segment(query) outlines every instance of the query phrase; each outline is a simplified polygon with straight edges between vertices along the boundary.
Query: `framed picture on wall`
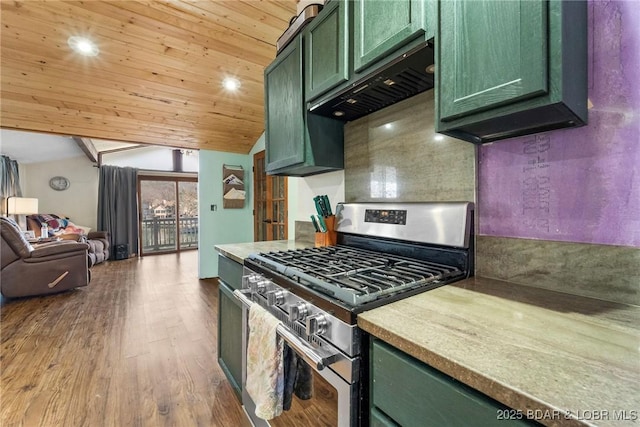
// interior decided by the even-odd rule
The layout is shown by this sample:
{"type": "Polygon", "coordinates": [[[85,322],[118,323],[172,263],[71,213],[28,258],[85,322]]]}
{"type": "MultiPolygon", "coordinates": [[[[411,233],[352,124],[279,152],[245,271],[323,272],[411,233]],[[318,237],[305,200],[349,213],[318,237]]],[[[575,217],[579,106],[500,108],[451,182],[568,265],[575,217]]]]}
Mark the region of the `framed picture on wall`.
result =
{"type": "Polygon", "coordinates": [[[246,197],[246,193],[244,179],[244,171],[242,166],[230,165],[223,165],[223,208],[232,208],[239,209],[244,207],[246,197]]]}

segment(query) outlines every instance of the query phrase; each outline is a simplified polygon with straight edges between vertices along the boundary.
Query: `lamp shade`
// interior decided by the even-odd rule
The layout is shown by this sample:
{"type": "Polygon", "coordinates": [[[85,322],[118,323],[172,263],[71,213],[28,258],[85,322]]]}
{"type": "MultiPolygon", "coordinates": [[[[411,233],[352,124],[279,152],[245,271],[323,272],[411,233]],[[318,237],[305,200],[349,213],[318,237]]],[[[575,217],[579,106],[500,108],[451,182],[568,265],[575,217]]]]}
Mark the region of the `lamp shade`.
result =
{"type": "Polygon", "coordinates": [[[7,200],[7,214],[11,215],[34,214],[38,213],[38,198],[9,197],[7,200]]]}

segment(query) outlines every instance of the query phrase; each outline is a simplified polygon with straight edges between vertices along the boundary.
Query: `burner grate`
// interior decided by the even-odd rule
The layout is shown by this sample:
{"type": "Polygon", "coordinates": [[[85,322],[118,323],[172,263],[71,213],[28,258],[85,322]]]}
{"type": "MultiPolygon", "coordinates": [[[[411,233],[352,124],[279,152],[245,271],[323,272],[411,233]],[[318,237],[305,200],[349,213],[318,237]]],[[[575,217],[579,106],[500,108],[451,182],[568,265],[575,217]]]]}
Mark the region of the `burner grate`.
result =
{"type": "Polygon", "coordinates": [[[274,252],[250,256],[254,260],[258,261],[294,280],[353,305],[359,305],[382,297],[418,287],[432,287],[439,286],[443,280],[463,275],[459,268],[432,262],[401,257],[368,250],[338,245],[336,246],[274,252]]]}

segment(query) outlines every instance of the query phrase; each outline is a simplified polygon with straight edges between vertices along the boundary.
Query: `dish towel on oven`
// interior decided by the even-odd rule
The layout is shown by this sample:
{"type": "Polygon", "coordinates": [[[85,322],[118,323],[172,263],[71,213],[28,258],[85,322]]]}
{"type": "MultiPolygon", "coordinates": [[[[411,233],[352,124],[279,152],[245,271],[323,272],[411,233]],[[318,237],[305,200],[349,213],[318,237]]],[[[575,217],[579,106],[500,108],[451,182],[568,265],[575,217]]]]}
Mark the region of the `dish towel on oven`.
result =
{"type": "Polygon", "coordinates": [[[256,303],[250,307],[248,320],[249,334],[247,349],[247,366],[246,389],[256,405],[255,413],[257,417],[267,420],[274,418],[282,413],[284,380],[283,367],[283,340],[277,335],[276,330],[280,321],[256,303]]]}
{"type": "Polygon", "coordinates": [[[283,408],[284,412],[290,410],[292,403],[292,399],[294,394],[301,400],[310,400],[313,396],[313,379],[312,368],[293,350],[285,343],[283,355],[284,367],[284,387],[283,408]]]}

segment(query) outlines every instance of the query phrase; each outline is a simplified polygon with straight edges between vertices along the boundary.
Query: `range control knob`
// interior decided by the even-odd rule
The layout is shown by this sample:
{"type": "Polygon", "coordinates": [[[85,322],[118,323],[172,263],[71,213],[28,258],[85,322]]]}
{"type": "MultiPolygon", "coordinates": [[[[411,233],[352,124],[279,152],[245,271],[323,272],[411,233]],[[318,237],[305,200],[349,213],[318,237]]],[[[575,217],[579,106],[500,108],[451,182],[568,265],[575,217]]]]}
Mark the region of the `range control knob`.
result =
{"type": "Polygon", "coordinates": [[[242,277],[242,282],[244,290],[245,289],[251,289],[252,285],[252,283],[255,283],[262,279],[262,278],[263,277],[258,274],[253,273],[253,274],[246,275],[242,277]]]}
{"type": "Polygon", "coordinates": [[[262,294],[266,291],[266,287],[270,282],[267,280],[262,279],[264,280],[257,280],[253,282],[250,282],[250,288],[252,292],[256,292],[262,294]]]}
{"type": "Polygon", "coordinates": [[[309,313],[309,304],[303,302],[299,302],[290,306],[289,305],[289,310],[288,317],[289,321],[294,322],[298,320],[304,320],[309,313]]]}
{"type": "Polygon", "coordinates": [[[328,322],[324,314],[317,314],[312,316],[311,316],[306,319],[306,335],[323,335],[327,331],[328,327],[328,322]]]}
{"type": "Polygon", "coordinates": [[[271,306],[278,306],[283,304],[285,300],[285,292],[282,290],[273,290],[266,293],[268,305],[271,306]]]}

